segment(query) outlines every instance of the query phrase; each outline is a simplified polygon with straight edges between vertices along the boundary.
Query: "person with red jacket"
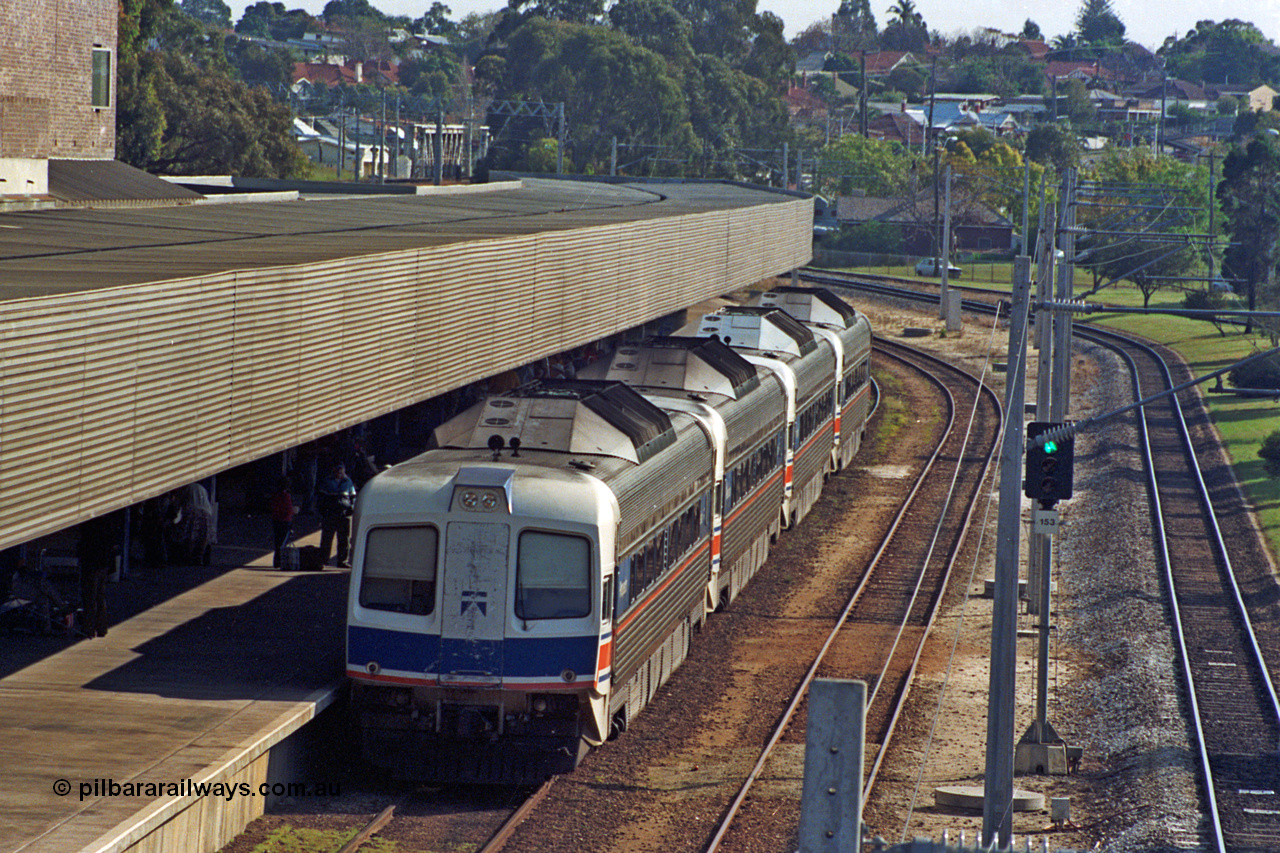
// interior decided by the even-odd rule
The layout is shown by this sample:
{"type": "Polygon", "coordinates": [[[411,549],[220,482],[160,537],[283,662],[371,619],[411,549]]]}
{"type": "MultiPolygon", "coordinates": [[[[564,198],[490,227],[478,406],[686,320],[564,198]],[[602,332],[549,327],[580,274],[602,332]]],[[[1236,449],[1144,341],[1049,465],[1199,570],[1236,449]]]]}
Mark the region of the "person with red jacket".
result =
{"type": "Polygon", "coordinates": [[[292,522],[295,516],[296,508],[289,489],[289,481],[287,477],[282,476],[279,481],[277,490],[271,499],[270,506],[273,529],[273,542],[274,548],[273,567],[280,568],[281,564],[282,549],[287,545],[291,536],[292,522]]]}

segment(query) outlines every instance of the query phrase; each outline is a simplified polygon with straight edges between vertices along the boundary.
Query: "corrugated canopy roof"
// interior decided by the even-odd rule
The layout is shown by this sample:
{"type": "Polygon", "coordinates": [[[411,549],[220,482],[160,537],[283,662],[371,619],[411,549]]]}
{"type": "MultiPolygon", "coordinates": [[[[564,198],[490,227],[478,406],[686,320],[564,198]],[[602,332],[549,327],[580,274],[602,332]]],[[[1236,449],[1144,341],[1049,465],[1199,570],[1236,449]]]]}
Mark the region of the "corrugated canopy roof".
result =
{"type": "Polygon", "coordinates": [[[796,195],[725,183],[690,183],[620,184],[524,178],[461,194],[336,196],[308,196],[295,201],[208,205],[181,205],[163,208],[65,209],[0,214],[0,300],[91,290],[106,287],[193,277],[234,270],[270,268],[464,242],[591,227],[795,200],[796,195]]]}

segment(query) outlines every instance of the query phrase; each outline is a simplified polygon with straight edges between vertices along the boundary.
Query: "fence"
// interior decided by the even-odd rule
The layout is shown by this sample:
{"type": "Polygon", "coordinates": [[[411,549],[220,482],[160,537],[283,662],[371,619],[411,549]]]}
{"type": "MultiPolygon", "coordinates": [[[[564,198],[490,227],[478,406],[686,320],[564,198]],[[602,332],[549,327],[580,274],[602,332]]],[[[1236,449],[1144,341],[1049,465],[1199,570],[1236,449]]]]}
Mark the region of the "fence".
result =
{"type": "MultiPolygon", "coordinates": [[[[925,275],[917,272],[917,265],[925,258],[917,256],[830,250],[815,244],[811,265],[831,269],[848,269],[871,275],[912,278],[925,275]]],[[[981,256],[969,256],[959,255],[951,262],[961,270],[959,277],[953,272],[948,276],[967,283],[1011,284],[1012,262],[1008,260],[994,259],[981,256]]]]}

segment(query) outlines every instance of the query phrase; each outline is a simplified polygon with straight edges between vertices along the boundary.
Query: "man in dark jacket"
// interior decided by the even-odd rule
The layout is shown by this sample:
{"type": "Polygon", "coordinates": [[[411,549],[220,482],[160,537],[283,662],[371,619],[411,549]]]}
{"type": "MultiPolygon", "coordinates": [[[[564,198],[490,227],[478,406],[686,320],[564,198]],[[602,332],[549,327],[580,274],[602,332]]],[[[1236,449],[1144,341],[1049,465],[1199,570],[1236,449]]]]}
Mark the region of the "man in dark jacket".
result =
{"type": "Polygon", "coordinates": [[[323,562],[328,562],[335,535],[337,539],[336,566],[350,568],[349,549],[351,529],[351,516],[354,509],[356,489],[341,463],[333,465],[330,474],[317,484],[317,507],[321,520],[321,539],[320,546],[323,562]]]}

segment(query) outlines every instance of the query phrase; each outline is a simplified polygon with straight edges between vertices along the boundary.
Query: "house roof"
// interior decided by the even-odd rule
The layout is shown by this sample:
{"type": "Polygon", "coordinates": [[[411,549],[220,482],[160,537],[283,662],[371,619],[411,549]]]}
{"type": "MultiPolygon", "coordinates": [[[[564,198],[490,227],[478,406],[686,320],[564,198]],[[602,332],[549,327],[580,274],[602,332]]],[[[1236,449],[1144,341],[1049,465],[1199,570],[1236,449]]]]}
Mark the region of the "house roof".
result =
{"type": "Polygon", "coordinates": [[[866,71],[868,75],[882,75],[887,74],[903,64],[916,64],[915,58],[910,52],[892,51],[866,52],[866,71]]]}
{"type": "Polygon", "coordinates": [[[814,93],[804,88],[792,86],[784,96],[788,111],[793,117],[808,117],[820,113],[825,115],[828,109],[828,105],[826,101],[814,93]]]}
{"type": "MultiPolygon", "coordinates": [[[[837,201],[837,216],[840,220],[857,223],[870,222],[882,222],[904,224],[933,223],[935,213],[935,198],[932,188],[918,191],[914,196],[885,198],[864,196],[840,196],[837,201]]],[[[1012,222],[985,203],[960,182],[952,186],[952,220],[955,225],[964,226],[1013,227],[1012,222]]]]}
{"type": "Polygon", "coordinates": [[[802,57],[798,57],[795,66],[796,73],[811,72],[818,72],[822,71],[826,61],[830,55],[827,51],[813,51],[802,57]]]}
{"type": "Polygon", "coordinates": [[[901,112],[890,112],[879,116],[868,122],[868,135],[872,138],[884,141],[897,142],[910,147],[920,145],[923,141],[924,135],[922,125],[910,116],[901,112]]]}
{"type": "Polygon", "coordinates": [[[361,82],[368,83],[380,82],[393,85],[398,83],[399,65],[385,60],[359,62],[351,60],[343,64],[295,62],[292,77],[293,84],[305,80],[315,86],[334,87],[340,85],[355,85],[361,82]]]}
{"type": "Polygon", "coordinates": [[[1186,81],[1171,79],[1165,82],[1136,87],[1126,91],[1131,96],[1141,98],[1160,99],[1163,93],[1168,100],[1203,101],[1208,100],[1208,96],[1204,88],[1186,81]]]}
{"type": "Polygon", "coordinates": [[[1030,40],[1024,39],[1018,41],[1017,44],[1027,51],[1033,60],[1044,60],[1051,49],[1043,40],[1030,40]]]}

